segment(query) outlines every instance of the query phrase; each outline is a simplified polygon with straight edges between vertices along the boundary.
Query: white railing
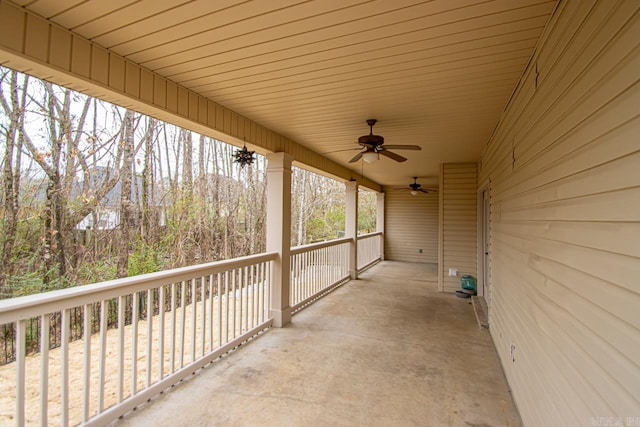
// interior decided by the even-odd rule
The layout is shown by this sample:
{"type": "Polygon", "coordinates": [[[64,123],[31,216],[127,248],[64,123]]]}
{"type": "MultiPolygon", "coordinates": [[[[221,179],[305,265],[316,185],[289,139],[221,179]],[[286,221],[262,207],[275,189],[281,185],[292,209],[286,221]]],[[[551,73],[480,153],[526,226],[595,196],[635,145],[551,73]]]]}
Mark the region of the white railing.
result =
{"type": "Polygon", "coordinates": [[[359,272],[364,270],[377,262],[381,260],[382,248],[382,240],[383,236],[381,231],[362,235],[357,237],[357,267],[359,272]]]}
{"type": "Polygon", "coordinates": [[[276,253],[268,253],[83,286],[8,300],[0,301],[0,325],[8,325],[15,338],[15,362],[4,366],[0,378],[16,378],[3,381],[0,402],[0,424],[13,423],[19,426],[30,424],[48,425],[52,422],[65,426],[71,424],[103,425],[134,408],[270,326],[270,270],[276,253]],[[27,341],[35,324],[39,330],[35,344],[27,341]],[[6,402],[14,408],[2,407],[6,402]]]}
{"type": "Polygon", "coordinates": [[[330,241],[291,248],[290,302],[293,312],[295,312],[347,280],[349,276],[348,266],[349,248],[351,241],[350,237],[330,241]]]}

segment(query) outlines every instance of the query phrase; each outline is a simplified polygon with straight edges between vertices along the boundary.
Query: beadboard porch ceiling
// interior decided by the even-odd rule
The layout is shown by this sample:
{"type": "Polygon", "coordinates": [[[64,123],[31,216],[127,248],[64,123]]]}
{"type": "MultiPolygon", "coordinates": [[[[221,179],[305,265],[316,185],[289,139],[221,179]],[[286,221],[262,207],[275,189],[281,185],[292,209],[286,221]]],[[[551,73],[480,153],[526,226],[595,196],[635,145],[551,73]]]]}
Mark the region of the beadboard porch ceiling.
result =
{"type": "Polygon", "coordinates": [[[440,162],[476,162],[512,92],[557,1],[537,0],[323,0],[313,1],[291,0],[248,1],[228,0],[13,0],[17,4],[289,138],[384,185],[410,184],[412,176],[435,176],[440,162]],[[358,136],[368,133],[366,118],[378,118],[374,133],[384,136],[386,144],[409,144],[422,146],[422,151],[396,151],[409,159],[403,164],[384,158],[374,164],[348,163],[357,151],[335,151],[356,148],[358,136]]]}

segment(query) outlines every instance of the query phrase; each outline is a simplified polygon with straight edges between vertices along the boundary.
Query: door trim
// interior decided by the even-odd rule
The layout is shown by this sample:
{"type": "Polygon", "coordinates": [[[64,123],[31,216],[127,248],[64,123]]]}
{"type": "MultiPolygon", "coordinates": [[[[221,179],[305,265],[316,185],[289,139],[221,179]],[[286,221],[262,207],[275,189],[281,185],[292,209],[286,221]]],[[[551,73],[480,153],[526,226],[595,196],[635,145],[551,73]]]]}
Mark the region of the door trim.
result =
{"type": "Polygon", "coordinates": [[[477,277],[477,290],[478,296],[484,297],[488,305],[490,305],[489,294],[489,289],[490,281],[485,279],[485,276],[488,280],[489,258],[489,239],[490,217],[490,209],[488,204],[490,201],[490,183],[488,182],[478,188],[477,197],[477,277]]]}

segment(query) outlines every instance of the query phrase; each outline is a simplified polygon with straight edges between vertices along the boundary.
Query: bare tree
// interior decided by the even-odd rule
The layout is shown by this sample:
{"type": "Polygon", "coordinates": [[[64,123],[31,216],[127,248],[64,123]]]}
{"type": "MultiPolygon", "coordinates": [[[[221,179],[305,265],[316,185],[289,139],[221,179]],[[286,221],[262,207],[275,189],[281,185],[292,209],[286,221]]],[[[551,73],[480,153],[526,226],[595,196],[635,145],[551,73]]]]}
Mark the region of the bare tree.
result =
{"type": "Polygon", "coordinates": [[[143,138],[144,142],[144,160],[142,174],[141,208],[142,212],[141,231],[141,237],[146,246],[155,242],[155,235],[154,231],[157,227],[157,214],[155,202],[155,186],[154,161],[155,139],[157,128],[157,120],[150,118],[147,121],[146,131],[143,138]]]}
{"type": "Polygon", "coordinates": [[[3,225],[2,242],[2,253],[0,261],[3,266],[0,276],[0,297],[9,294],[7,287],[9,278],[13,273],[13,264],[11,260],[13,256],[14,244],[17,237],[20,185],[22,145],[24,133],[24,112],[27,100],[26,96],[29,78],[25,76],[22,85],[22,90],[20,94],[18,79],[18,72],[4,70],[0,79],[0,84],[8,78],[10,89],[10,98],[8,102],[2,93],[0,97],[0,103],[4,112],[9,119],[8,125],[3,127],[5,138],[5,150],[2,168],[3,172],[3,225]]]}
{"type": "Polygon", "coordinates": [[[122,165],[120,171],[120,182],[121,186],[120,199],[120,213],[118,246],[117,277],[128,277],[128,266],[131,237],[131,233],[134,223],[134,204],[132,198],[132,179],[135,153],[134,144],[134,112],[130,110],[126,110],[123,121],[124,124],[121,144],[123,153],[122,158],[122,165]]]}

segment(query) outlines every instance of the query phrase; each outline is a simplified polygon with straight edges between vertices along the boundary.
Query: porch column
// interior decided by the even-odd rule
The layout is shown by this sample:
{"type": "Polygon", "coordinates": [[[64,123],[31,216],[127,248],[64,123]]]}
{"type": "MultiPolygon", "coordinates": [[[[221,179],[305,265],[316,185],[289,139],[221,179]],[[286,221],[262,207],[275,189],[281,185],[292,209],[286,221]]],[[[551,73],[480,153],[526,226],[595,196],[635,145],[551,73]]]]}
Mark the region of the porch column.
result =
{"type": "Polygon", "coordinates": [[[277,252],[279,257],[274,261],[271,273],[271,314],[275,327],[282,327],[291,322],[291,309],[289,301],[290,275],[291,184],[291,171],[292,157],[285,153],[279,152],[267,155],[267,185],[266,248],[267,252],[277,252]]]}
{"type": "Polygon", "coordinates": [[[358,207],[358,185],[356,181],[349,181],[345,183],[346,191],[345,222],[345,236],[352,239],[349,252],[349,273],[351,279],[357,279],[357,229],[358,207]]]}
{"type": "Polygon", "coordinates": [[[376,221],[376,231],[382,233],[380,240],[380,259],[384,261],[384,242],[386,237],[384,233],[385,215],[385,192],[377,192],[376,221]]]}

